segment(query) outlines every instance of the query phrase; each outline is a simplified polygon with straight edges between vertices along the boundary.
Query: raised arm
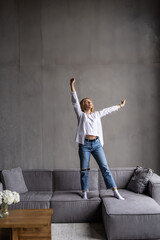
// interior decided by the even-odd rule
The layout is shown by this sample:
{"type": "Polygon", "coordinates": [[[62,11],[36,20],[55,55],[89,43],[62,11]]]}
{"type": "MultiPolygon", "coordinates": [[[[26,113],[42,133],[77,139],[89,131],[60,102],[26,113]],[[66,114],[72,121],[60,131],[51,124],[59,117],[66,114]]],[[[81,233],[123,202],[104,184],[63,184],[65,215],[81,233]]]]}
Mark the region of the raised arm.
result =
{"type": "Polygon", "coordinates": [[[74,85],[76,80],[74,79],[76,78],[72,78],[71,80],[70,78],[70,87],[72,92],[76,92],[75,87],[74,85]]]}
{"type": "Polygon", "coordinates": [[[75,87],[74,85],[76,81],[75,78],[72,78],[70,81],[71,94],[72,98],[70,99],[72,99],[72,103],[78,119],[79,119],[80,115],[81,117],[82,112],[78,98],[75,88],[75,87]]]}
{"type": "Polygon", "coordinates": [[[101,117],[103,117],[113,112],[118,110],[120,108],[124,107],[126,102],[126,100],[122,100],[121,103],[121,104],[106,108],[102,109],[104,110],[99,111],[100,118],[101,117]]]}

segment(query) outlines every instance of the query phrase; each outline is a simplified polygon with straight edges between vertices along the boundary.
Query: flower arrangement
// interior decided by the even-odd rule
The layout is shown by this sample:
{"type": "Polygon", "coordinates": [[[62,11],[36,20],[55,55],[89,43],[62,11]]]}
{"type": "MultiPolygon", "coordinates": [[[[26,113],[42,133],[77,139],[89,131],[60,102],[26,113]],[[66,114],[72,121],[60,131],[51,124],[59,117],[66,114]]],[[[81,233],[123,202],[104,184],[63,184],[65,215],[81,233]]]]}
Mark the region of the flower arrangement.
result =
{"type": "Polygon", "coordinates": [[[9,215],[8,206],[9,205],[13,204],[14,203],[18,203],[20,201],[20,197],[19,193],[18,193],[14,191],[13,192],[9,190],[5,190],[2,192],[0,192],[0,202],[1,208],[0,217],[5,217],[9,215]]]}
{"type": "Polygon", "coordinates": [[[10,190],[5,190],[2,192],[0,192],[0,204],[5,203],[9,205],[14,204],[12,203],[17,203],[21,200],[20,199],[19,193],[15,192],[16,191],[11,192],[10,190]]]}

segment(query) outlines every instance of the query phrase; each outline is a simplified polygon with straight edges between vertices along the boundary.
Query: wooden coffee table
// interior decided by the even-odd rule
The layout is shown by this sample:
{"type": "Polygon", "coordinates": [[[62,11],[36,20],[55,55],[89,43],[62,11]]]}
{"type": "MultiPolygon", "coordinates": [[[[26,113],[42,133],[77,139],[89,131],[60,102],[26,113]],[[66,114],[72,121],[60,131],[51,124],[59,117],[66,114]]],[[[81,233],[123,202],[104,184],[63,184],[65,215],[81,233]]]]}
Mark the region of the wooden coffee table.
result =
{"type": "Polygon", "coordinates": [[[18,210],[9,210],[10,214],[8,217],[4,218],[0,218],[0,240],[24,240],[22,239],[29,240],[40,240],[38,239],[45,240],[51,240],[51,217],[53,213],[53,209],[20,209],[18,210]]]}

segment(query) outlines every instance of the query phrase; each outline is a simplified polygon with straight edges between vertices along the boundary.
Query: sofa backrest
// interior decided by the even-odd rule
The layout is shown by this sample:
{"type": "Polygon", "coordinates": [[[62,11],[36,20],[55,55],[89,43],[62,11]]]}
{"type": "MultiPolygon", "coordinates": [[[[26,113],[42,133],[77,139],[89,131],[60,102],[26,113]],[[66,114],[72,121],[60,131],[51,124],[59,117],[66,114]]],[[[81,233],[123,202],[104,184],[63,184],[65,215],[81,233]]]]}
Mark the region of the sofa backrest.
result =
{"type": "MultiPolygon", "coordinates": [[[[27,187],[29,191],[72,191],[81,190],[80,177],[80,170],[78,169],[59,169],[54,171],[48,170],[22,170],[25,182],[27,187]]],[[[110,169],[113,176],[115,180],[117,187],[120,188],[125,189],[135,169],[134,167],[130,168],[112,168],[110,169]]],[[[107,189],[106,188],[105,184],[101,173],[100,170],[95,169],[91,169],[89,172],[89,189],[90,191],[107,189]]],[[[2,181],[1,177],[0,179],[0,183],[2,181]]]]}
{"type": "MultiPolygon", "coordinates": [[[[129,181],[130,180],[133,173],[135,169],[134,167],[129,167],[131,168],[110,168],[110,170],[112,174],[114,179],[117,186],[117,188],[124,189],[126,188],[129,181]]],[[[102,175],[100,171],[99,172],[99,186],[100,190],[106,189],[105,183],[102,175]]]]}
{"type": "MultiPolygon", "coordinates": [[[[57,191],[68,191],[81,190],[80,177],[80,170],[78,169],[72,169],[68,170],[68,169],[63,170],[59,169],[61,170],[54,170],[53,172],[53,176],[54,190],[57,191]]],[[[98,190],[98,171],[97,169],[93,169],[89,171],[89,183],[88,181],[90,191],[97,190],[98,190]]]]}
{"type": "Polygon", "coordinates": [[[52,191],[53,189],[52,171],[48,170],[22,170],[25,182],[27,187],[29,191],[52,191]]]}

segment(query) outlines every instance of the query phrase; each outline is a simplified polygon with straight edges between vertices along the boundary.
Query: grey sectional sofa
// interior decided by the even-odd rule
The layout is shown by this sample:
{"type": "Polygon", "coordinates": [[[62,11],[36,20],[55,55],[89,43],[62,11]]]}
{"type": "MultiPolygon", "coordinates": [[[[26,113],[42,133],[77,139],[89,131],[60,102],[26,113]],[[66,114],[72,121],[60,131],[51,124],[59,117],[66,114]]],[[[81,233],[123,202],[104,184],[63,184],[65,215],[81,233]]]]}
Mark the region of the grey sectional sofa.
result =
{"type": "Polygon", "coordinates": [[[117,239],[159,239],[160,237],[160,187],[160,177],[154,173],[149,183],[145,194],[137,194],[126,189],[128,183],[133,173],[135,168],[113,168],[111,171],[121,194],[125,199],[125,201],[118,200],[114,198],[111,190],[106,190],[102,175],[96,168],[89,171],[89,185],[88,200],[83,200],[81,196],[80,185],[80,172],[78,169],[64,170],[56,170],[52,171],[48,170],[23,170],[23,174],[28,191],[28,192],[21,194],[21,202],[10,206],[12,208],[53,208],[54,212],[52,218],[52,222],[56,223],[73,222],[92,222],[103,221],[106,234],[108,240],[117,239]]]}

